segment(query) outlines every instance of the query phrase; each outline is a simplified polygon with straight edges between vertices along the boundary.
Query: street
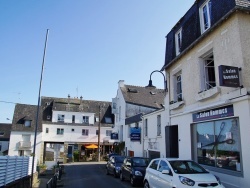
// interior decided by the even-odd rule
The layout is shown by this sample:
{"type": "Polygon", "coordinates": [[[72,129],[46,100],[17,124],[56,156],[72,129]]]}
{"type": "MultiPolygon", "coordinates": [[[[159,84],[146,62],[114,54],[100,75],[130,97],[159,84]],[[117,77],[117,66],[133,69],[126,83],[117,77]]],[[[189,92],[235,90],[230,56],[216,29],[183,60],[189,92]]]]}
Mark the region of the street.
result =
{"type": "Polygon", "coordinates": [[[66,164],[65,167],[65,174],[63,174],[64,186],[62,187],[71,188],[107,188],[105,187],[114,188],[126,188],[131,187],[129,181],[125,181],[121,182],[119,178],[115,178],[111,175],[106,175],[105,162],[100,163],[96,162],[90,162],[92,163],[87,162],[89,163],[76,163],[66,164]]]}

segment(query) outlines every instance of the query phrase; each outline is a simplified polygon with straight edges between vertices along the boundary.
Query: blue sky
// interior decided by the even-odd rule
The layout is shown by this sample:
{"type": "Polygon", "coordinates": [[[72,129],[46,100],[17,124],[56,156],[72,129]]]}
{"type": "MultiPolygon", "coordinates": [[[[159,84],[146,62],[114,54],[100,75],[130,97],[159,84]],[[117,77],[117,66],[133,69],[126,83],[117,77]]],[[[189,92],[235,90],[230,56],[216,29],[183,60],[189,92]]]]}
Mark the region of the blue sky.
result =
{"type": "MultiPolygon", "coordinates": [[[[0,123],[11,123],[13,116],[15,103],[20,103],[37,105],[38,101],[39,84],[42,65],[42,60],[46,34],[46,30],[49,29],[41,92],[41,96],[54,97],[67,97],[69,93],[71,97],[82,97],[87,100],[111,101],[116,95],[119,80],[124,80],[126,85],[147,86],[150,74],[153,70],[160,70],[164,64],[165,52],[165,36],[192,5],[195,0],[150,0],[44,0],[40,1],[30,0],[0,0],[0,58],[1,68],[0,91],[0,123]]],[[[162,74],[154,73],[152,77],[153,83],[158,88],[164,88],[162,74]]]]}

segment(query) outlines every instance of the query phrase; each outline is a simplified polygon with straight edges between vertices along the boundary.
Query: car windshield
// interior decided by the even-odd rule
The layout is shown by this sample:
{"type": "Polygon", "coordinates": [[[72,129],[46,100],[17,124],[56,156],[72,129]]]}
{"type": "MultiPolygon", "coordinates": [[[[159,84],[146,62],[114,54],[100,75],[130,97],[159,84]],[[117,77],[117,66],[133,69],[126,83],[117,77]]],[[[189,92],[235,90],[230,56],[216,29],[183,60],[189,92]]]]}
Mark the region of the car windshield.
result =
{"type": "Polygon", "coordinates": [[[149,163],[149,160],[145,158],[134,158],[132,161],[133,166],[136,167],[147,167],[149,163]]]}
{"type": "Polygon", "coordinates": [[[125,157],[120,156],[116,156],[115,158],[115,162],[118,163],[123,163],[125,157]]]}
{"type": "Polygon", "coordinates": [[[175,173],[180,174],[191,174],[204,173],[208,173],[204,168],[195,162],[193,161],[187,161],[177,160],[175,161],[169,161],[169,162],[171,165],[175,173]]]}

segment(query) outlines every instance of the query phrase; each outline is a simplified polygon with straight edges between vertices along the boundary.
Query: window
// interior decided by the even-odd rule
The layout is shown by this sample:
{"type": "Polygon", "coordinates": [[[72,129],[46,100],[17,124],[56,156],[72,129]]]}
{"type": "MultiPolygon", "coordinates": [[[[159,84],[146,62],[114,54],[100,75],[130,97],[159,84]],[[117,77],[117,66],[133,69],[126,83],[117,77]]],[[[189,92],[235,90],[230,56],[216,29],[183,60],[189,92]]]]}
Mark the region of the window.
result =
{"type": "Polygon", "coordinates": [[[2,130],[0,133],[0,136],[4,136],[4,132],[2,130]]]}
{"type": "Polygon", "coordinates": [[[51,116],[49,114],[47,117],[47,120],[50,120],[51,118],[51,116]]]}
{"type": "Polygon", "coordinates": [[[106,136],[111,136],[112,130],[106,130],[106,136]]]}
{"type": "Polygon", "coordinates": [[[83,116],[83,123],[89,123],[89,117],[87,116],[83,116]]]}
{"type": "Polygon", "coordinates": [[[200,8],[200,21],[201,29],[201,33],[203,33],[208,29],[211,27],[211,1],[209,0],[205,2],[200,8]]]}
{"type": "Polygon", "coordinates": [[[128,133],[128,138],[130,138],[131,130],[131,125],[128,125],[128,131],[127,129],[128,133]]]}
{"type": "Polygon", "coordinates": [[[105,117],[105,123],[111,124],[112,122],[112,121],[111,117],[105,117]]]}
{"type": "Polygon", "coordinates": [[[57,129],[57,135],[63,135],[64,133],[64,129],[58,128],[57,129]]]}
{"type": "Polygon", "coordinates": [[[46,128],[46,133],[49,133],[49,128],[46,128]]]}
{"type": "Polygon", "coordinates": [[[178,101],[182,101],[182,84],[181,73],[180,73],[176,75],[176,100],[178,101]]]}
{"type": "Polygon", "coordinates": [[[75,115],[72,115],[72,123],[75,123],[75,115]]]}
{"type": "Polygon", "coordinates": [[[74,129],[70,130],[73,132],[74,132],[74,129]]]}
{"type": "Polygon", "coordinates": [[[157,115],[157,136],[161,136],[161,115],[157,115]]]}
{"type": "Polygon", "coordinates": [[[87,129],[82,129],[82,135],[87,136],[89,135],[89,130],[87,129]]]}
{"type": "Polygon", "coordinates": [[[180,55],[181,50],[182,38],[182,29],[181,29],[177,31],[175,35],[175,43],[176,53],[176,57],[179,53],[180,55]]]}
{"type": "Polygon", "coordinates": [[[58,114],[58,122],[64,122],[64,115],[60,114],[58,114]]]}
{"type": "Polygon", "coordinates": [[[201,78],[202,82],[201,89],[204,90],[208,90],[214,87],[216,87],[215,71],[214,60],[213,54],[211,54],[203,58],[203,65],[202,63],[203,69],[203,77],[201,78]]]}
{"type": "Polygon", "coordinates": [[[158,168],[158,171],[162,172],[164,170],[169,170],[170,172],[170,169],[168,165],[165,161],[161,160],[158,168]]]}
{"type": "Polygon", "coordinates": [[[99,133],[99,130],[96,130],[96,135],[100,134],[99,133]]]}
{"type": "Polygon", "coordinates": [[[157,165],[158,167],[159,160],[154,160],[149,167],[150,168],[156,170],[157,170],[157,165]]]}
{"type": "Polygon", "coordinates": [[[31,120],[25,120],[24,125],[26,127],[31,127],[31,120]]]}
{"type": "Polygon", "coordinates": [[[144,136],[147,137],[148,135],[148,119],[145,119],[145,120],[144,124],[145,122],[144,127],[144,136]]]}
{"type": "Polygon", "coordinates": [[[240,135],[239,126],[238,122],[239,122],[238,118],[232,118],[230,119],[226,119],[215,121],[200,123],[194,125],[193,135],[195,139],[194,144],[195,142],[195,148],[197,148],[197,159],[198,163],[219,168],[226,169],[232,171],[241,171],[242,164],[241,163],[241,152],[240,135]]]}

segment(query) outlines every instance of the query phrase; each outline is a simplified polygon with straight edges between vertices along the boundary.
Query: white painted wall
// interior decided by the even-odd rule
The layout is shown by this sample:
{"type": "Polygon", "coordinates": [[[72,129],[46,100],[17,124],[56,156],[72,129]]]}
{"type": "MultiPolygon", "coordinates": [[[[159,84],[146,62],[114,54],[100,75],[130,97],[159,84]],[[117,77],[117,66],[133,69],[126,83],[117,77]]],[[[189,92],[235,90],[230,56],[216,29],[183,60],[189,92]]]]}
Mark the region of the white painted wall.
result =
{"type": "MultiPolygon", "coordinates": [[[[15,131],[11,131],[10,139],[9,150],[8,155],[11,156],[17,156],[19,155],[18,150],[18,144],[21,140],[22,142],[22,135],[30,135],[31,148],[27,149],[25,153],[24,151],[24,155],[30,156],[30,153],[33,153],[34,141],[34,133],[32,132],[27,132],[15,131]]],[[[42,133],[38,132],[40,133],[37,133],[36,142],[36,149],[35,154],[38,160],[40,159],[41,151],[42,144],[41,146],[42,138],[42,133]]]]}

